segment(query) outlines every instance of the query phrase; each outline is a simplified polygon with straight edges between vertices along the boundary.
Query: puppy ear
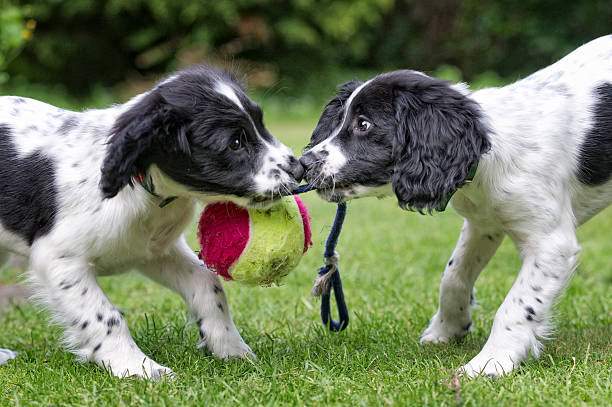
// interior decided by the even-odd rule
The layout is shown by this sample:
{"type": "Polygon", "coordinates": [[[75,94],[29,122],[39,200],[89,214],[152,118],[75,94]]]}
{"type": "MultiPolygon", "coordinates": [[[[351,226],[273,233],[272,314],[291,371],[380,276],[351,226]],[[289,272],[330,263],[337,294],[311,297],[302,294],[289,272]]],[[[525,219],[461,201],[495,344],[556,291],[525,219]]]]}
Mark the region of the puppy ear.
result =
{"type": "Polygon", "coordinates": [[[311,139],[309,143],[304,150],[308,150],[328,137],[340,123],[342,119],[345,103],[356,88],[360,86],[362,82],[355,80],[338,85],[337,89],[336,96],[327,103],[314,131],[313,131],[311,139]]]}
{"type": "Polygon", "coordinates": [[[448,197],[464,184],[472,168],[478,161],[481,155],[489,150],[490,143],[487,137],[488,130],[482,120],[482,115],[478,104],[443,81],[412,71],[398,71],[389,74],[387,79],[393,87],[393,91],[396,126],[392,152],[395,165],[392,180],[392,186],[400,206],[405,209],[431,212],[435,210],[443,210],[448,202],[448,197]]]}
{"type": "Polygon", "coordinates": [[[165,152],[181,152],[189,154],[189,144],[187,139],[185,121],[180,113],[168,103],[162,95],[159,89],[155,89],[118,117],[111,131],[106,156],[102,165],[100,185],[104,198],[111,198],[118,194],[121,189],[127,185],[133,186],[133,179],[140,173],[145,173],[151,163],[149,152],[156,142],[165,152]]]}

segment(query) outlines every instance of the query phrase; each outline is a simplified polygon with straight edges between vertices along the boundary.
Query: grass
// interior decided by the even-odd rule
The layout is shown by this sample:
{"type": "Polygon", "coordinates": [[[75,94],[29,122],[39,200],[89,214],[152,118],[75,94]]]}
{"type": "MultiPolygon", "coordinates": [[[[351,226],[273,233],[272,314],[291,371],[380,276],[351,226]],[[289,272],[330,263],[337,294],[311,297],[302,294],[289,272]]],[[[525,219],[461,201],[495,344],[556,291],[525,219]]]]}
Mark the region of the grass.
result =
{"type": "MultiPolygon", "coordinates": [[[[17,305],[0,315],[0,346],[20,351],[19,358],[0,367],[0,405],[97,405],[143,406],[224,405],[273,406],[281,405],[356,406],[362,405],[433,406],[475,405],[528,406],[608,405],[612,399],[612,370],[610,364],[612,348],[612,270],[609,235],[612,224],[612,210],[605,211],[579,231],[583,248],[580,268],[557,307],[555,339],[548,343],[541,359],[527,363],[513,374],[493,381],[488,379],[460,380],[460,390],[453,386],[452,371],[473,357],[486,341],[494,314],[513,282],[521,263],[512,242],[506,240],[477,283],[478,308],[474,312],[473,332],[461,343],[438,346],[420,346],[417,339],[437,307],[438,286],[442,271],[458,236],[461,220],[452,210],[429,217],[401,211],[393,199],[352,201],[339,245],[341,269],[352,323],[343,333],[329,333],[319,324],[318,301],[309,296],[312,281],[322,262],[323,245],[334,216],[335,206],[322,202],[312,192],[304,197],[313,217],[314,246],[281,288],[246,288],[230,283],[225,284],[236,325],[258,357],[257,361],[222,361],[201,354],[195,347],[199,336],[178,296],[136,274],[101,278],[100,283],[112,302],[123,311],[136,341],[146,354],[177,372],[178,380],[153,382],[132,379],[120,380],[91,364],[80,364],[58,344],[59,330],[48,328],[46,316],[30,304],[17,305]]],[[[271,132],[299,152],[316,121],[277,122],[270,125],[271,132]]],[[[8,270],[0,278],[2,284],[20,281],[17,270],[8,270]]]]}

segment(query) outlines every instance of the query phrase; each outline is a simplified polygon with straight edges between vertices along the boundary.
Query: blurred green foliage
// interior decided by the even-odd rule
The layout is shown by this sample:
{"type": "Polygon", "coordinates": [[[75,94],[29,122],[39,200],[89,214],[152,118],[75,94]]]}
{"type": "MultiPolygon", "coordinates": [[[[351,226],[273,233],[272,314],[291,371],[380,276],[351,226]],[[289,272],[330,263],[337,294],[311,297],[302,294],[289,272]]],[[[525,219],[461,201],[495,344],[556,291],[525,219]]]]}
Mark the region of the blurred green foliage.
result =
{"type": "Polygon", "coordinates": [[[58,86],[68,95],[90,95],[94,89],[113,89],[113,97],[124,98],[150,85],[151,79],[190,63],[206,62],[229,67],[242,74],[261,96],[286,103],[287,98],[300,98],[301,103],[319,103],[330,95],[337,83],[357,77],[363,79],[377,72],[409,67],[456,80],[460,79],[485,85],[512,81],[554,61],[581,44],[609,32],[612,19],[612,0],[569,2],[558,0],[290,0],[31,0],[19,1],[1,0],[1,58],[12,59],[8,65],[0,63],[0,72],[5,72],[5,89],[30,89],[32,85],[58,86]],[[37,25],[34,41],[29,41],[20,34],[26,25],[26,16],[37,25]],[[21,56],[13,57],[23,47],[21,56]]]}
{"type": "Polygon", "coordinates": [[[26,21],[24,13],[27,8],[17,7],[11,4],[6,0],[0,0],[0,85],[4,83],[8,82],[10,76],[6,71],[8,64],[19,54],[26,42],[32,38],[32,32],[37,24],[32,20],[26,21]]]}

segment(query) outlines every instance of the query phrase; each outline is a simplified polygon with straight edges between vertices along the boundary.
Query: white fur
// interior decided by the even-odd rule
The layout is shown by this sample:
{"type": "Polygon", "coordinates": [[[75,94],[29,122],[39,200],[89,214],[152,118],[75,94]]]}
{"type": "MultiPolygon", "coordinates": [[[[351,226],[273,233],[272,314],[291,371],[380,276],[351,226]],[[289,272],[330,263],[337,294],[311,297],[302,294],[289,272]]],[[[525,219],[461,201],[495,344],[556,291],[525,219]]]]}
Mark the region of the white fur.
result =
{"type": "Polygon", "coordinates": [[[216,84],[215,89],[217,92],[223,95],[230,100],[242,110],[244,111],[244,108],[233,89],[228,85],[224,82],[221,81],[216,84]]]}

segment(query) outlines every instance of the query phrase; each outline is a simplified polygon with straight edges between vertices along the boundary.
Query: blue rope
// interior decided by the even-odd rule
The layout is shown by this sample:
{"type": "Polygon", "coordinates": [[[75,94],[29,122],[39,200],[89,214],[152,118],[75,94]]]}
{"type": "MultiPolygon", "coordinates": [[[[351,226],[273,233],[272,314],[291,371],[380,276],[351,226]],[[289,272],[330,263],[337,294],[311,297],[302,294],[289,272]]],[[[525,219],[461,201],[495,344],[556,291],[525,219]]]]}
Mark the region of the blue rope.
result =
{"type": "MultiPolygon", "coordinates": [[[[342,331],[349,325],[349,314],[344,295],[339,270],[336,265],[336,269],[331,276],[328,286],[321,296],[321,318],[323,323],[331,331],[342,331]],[[339,317],[339,321],[334,321],[331,314],[330,298],[332,288],[333,290],[339,317]]],[[[326,242],[324,257],[326,260],[334,256],[339,236],[341,232],[346,213],[347,207],[347,203],[339,203],[337,209],[333,225],[326,242]]],[[[298,187],[292,194],[299,194],[311,191],[317,189],[307,184],[298,187]]],[[[318,274],[322,276],[328,273],[333,265],[327,264],[320,268],[318,274]]]]}

